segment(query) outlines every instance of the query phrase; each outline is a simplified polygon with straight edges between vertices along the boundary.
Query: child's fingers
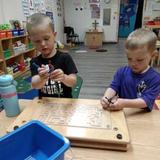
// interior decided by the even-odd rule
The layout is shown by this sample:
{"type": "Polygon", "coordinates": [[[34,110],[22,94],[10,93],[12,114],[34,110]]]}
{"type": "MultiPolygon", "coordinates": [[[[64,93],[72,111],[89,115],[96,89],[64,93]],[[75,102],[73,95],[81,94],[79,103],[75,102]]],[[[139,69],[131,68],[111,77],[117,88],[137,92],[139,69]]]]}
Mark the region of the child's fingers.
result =
{"type": "Polygon", "coordinates": [[[40,67],[39,69],[38,67],[38,72],[40,77],[44,79],[48,78],[49,76],[49,75],[46,69],[42,67],[40,67]]]}
{"type": "Polygon", "coordinates": [[[54,70],[51,74],[55,76],[58,76],[65,73],[60,69],[55,69],[57,70],[54,70]]]}
{"type": "Polygon", "coordinates": [[[102,97],[101,101],[100,101],[103,108],[103,109],[107,109],[109,104],[107,100],[106,101],[105,97],[102,97]]]}
{"type": "Polygon", "coordinates": [[[41,67],[42,68],[46,68],[46,65],[42,64],[41,67]]]}
{"type": "Polygon", "coordinates": [[[42,72],[43,73],[48,73],[48,72],[45,67],[39,67],[38,69],[38,73],[42,72]]]}
{"type": "Polygon", "coordinates": [[[109,107],[111,111],[115,111],[122,110],[122,109],[117,102],[114,103],[109,105],[109,107]]]}
{"type": "Polygon", "coordinates": [[[110,111],[116,111],[123,110],[121,108],[113,107],[110,106],[108,107],[110,111]]]}
{"type": "Polygon", "coordinates": [[[57,69],[55,70],[50,74],[50,78],[56,81],[62,81],[64,78],[64,73],[61,69],[57,69]]]}

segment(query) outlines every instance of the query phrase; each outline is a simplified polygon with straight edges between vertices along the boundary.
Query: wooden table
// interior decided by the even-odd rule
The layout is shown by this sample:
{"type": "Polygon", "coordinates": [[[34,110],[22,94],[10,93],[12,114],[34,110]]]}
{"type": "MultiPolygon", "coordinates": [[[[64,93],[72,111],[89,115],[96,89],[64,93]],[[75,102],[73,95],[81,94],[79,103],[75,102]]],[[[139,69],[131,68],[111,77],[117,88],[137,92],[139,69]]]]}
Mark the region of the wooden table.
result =
{"type": "MultiPolygon", "coordinates": [[[[148,113],[140,109],[125,109],[125,112],[131,139],[131,145],[127,152],[115,151],[107,150],[93,149],[76,147],[72,147],[72,150],[74,154],[75,158],[75,160],[159,160],[160,158],[160,122],[159,124],[160,118],[160,112],[155,110],[154,110],[150,113],[148,113]]],[[[16,118],[17,117],[10,118],[6,117],[4,112],[3,110],[0,114],[0,136],[4,135],[8,127],[16,118]]],[[[22,109],[27,106],[29,106],[30,102],[29,100],[20,100],[20,105],[22,109]]],[[[80,98],[79,101],[81,101],[80,98]]]]}

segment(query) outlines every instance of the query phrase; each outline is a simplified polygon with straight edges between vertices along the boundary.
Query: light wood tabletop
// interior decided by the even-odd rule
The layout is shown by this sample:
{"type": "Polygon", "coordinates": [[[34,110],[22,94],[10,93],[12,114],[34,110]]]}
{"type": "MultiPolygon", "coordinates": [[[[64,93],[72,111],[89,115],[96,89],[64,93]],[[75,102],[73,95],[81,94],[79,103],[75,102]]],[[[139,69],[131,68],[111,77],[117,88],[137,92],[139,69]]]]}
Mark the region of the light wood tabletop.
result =
{"type": "MultiPolygon", "coordinates": [[[[125,109],[125,114],[130,135],[131,141],[131,143],[127,152],[117,151],[108,150],[96,149],[86,148],[76,147],[72,147],[72,151],[74,155],[74,160],[159,160],[160,158],[160,122],[159,124],[160,116],[160,111],[154,110],[153,111],[148,113],[143,110],[139,109],[125,109]]],[[[5,116],[5,112],[3,111],[1,112],[0,113],[0,136],[2,136],[6,134],[6,132],[7,128],[11,125],[16,118],[17,117],[12,117],[10,118],[5,116]]],[[[30,107],[30,100],[20,100],[20,106],[22,110],[26,107],[30,107]]],[[[79,102],[82,99],[78,99],[79,102]]]]}

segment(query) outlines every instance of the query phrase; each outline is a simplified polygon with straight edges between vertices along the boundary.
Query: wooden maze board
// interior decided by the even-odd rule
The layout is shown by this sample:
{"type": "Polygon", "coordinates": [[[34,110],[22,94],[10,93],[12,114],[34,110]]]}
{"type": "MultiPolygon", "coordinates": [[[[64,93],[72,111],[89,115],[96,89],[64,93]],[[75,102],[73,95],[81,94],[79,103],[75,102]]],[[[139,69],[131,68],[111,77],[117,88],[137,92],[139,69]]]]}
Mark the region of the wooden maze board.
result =
{"type": "Polygon", "coordinates": [[[72,146],[77,146],[97,148],[111,149],[118,150],[122,150],[126,151],[130,140],[129,139],[128,129],[126,123],[123,111],[114,112],[110,112],[103,110],[100,104],[99,100],[77,99],[59,99],[51,98],[53,99],[46,98],[42,100],[33,100],[30,105],[25,108],[23,112],[19,115],[13,124],[8,128],[8,132],[12,131],[15,127],[20,126],[25,122],[29,121],[34,119],[42,121],[50,127],[59,132],[63,135],[70,139],[72,146]]]}

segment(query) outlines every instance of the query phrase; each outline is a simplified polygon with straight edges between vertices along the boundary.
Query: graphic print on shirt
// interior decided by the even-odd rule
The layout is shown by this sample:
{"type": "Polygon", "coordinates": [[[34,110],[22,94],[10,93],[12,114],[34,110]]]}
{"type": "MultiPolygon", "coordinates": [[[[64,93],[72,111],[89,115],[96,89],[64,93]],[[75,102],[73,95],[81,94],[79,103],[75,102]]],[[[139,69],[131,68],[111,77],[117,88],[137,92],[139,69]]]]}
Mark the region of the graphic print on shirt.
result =
{"type": "Polygon", "coordinates": [[[54,67],[52,64],[51,60],[49,60],[49,65],[48,63],[49,68],[49,72],[50,74],[53,70],[54,71],[55,68],[54,67]]]}
{"type": "Polygon", "coordinates": [[[53,95],[58,95],[58,97],[61,95],[63,95],[63,90],[61,82],[57,81],[59,82],[55,82],[55,81],[49,79],[45,84],[41,90],[44,94],[53,95]]]}
{"type": "Polygon", "coordinates": [[[147,84],[146,86],[145,81],[140,81],[140,82],[137,86],[137,97],[140,97],[144,91],[147,87],[147,84]]]}

